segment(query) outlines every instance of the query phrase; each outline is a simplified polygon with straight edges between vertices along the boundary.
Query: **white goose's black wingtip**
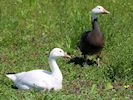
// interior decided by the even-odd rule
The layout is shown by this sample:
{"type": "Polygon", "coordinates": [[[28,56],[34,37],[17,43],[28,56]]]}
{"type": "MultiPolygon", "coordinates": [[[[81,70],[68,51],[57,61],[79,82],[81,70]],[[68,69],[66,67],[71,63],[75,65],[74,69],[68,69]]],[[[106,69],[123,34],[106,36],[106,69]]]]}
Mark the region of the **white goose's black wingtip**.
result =
{"type": "Polygon", "coordinates": [[[6,75],[11,74],[17,74],[14,72],[8,72],[10,73],[6,73],[6,75]]]}

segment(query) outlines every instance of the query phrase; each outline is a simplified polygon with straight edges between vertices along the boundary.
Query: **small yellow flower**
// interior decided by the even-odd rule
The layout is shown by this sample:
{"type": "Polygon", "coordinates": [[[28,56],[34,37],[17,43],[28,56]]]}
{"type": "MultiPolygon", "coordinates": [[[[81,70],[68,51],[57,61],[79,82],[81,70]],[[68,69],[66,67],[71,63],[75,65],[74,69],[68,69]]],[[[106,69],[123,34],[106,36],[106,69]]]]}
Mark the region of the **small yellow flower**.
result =
{"type": "Polygon", "coordinates": [[[129,85],[125,85],[124,88],[127,88],[125,89],[129,88],[129,85]]]}

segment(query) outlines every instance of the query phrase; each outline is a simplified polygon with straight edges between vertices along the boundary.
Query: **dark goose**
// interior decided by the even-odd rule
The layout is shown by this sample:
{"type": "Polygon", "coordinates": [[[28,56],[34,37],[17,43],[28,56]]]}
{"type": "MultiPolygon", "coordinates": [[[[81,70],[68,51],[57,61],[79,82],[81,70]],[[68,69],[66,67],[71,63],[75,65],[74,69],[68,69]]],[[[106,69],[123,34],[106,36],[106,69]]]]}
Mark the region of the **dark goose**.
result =
{"type": "Polygon", "coordinates": [[[88,31],[83,33],[81,36],[81,38],[79,44],[79,48],[82,53],[82,56],[83,54],[85,60],[87,60],[87,55],[96,55],[96,57],[97,61],[96,61],[98,65],[98,67],[100,63],[99,63],[101,51],[104,46],[104,37],[102,33],[101,33],[99,28],[98,25],[98,19],[96,15],[97,14],[109,14],[109,11],[105,10],[102,6],[98,6],[94,8],[93,8],[91,12],[92,16],[92,31],[88,31]]]}

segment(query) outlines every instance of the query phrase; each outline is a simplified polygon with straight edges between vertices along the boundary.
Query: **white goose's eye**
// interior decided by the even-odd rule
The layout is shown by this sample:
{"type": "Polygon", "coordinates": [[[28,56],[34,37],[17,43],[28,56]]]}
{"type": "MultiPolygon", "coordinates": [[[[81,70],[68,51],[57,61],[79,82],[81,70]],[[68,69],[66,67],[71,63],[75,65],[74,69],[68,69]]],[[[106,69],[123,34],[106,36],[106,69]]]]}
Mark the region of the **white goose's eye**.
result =
{"type": "Polygon", "coordinates": [[[61,52],[63,51],[58,51],[61,52]]]}

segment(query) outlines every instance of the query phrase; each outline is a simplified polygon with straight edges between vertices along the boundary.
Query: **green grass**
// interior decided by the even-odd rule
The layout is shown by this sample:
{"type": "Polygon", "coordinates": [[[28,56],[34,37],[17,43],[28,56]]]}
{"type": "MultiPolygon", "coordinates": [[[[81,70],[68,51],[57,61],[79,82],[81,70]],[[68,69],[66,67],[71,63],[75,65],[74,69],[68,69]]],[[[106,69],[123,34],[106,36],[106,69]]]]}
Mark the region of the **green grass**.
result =
{"type": "Polygon", "coordinates": [[[133,46],[133,11],[132,0],[79,0],[15,0],[1,0],[0,3],[0,72],[0,100],[7,100],[9,99],[14,100],[21,100],[19,99],[28,100],[50,100],[52,99],[57,100],[63,100],[61,99],[70,100],[84,99],[97,100],[129,100],[133,99],[133,46]],[[77,56],[81,56],[80,51],[76,49],[76,44],[80,37],[81,33],[87,30],[91,30],[91,16],[89,11],[97,5],[101,5],[112,13],[108,15],[99,15],[99,25],[102,32],[104,33],[106,42],[105,48],[103,50],[102,54],[102,58],[105,63],[98,67],[95,65],[80,67],[79,65],[67,64],[68,60],[58,59],[58,65],[59,65],[64,77],[63,84],[63,89],[60,91],[42,91],[38,92],[33,90],[28,91],[18,90],[11,88],[12,81],[5,77],[5,73],[10,72],[15,72],[28,71],[34,69],[44,69],[49,70],[47,59],[49,53],[51,49],[55,47],[59,47],[68,52],[72,55],[77,56]],[[129,88],[125,88],[126,85],[129,85],[129,88]],[[113,85],[114,89],[111,89],[113,85]]]}

